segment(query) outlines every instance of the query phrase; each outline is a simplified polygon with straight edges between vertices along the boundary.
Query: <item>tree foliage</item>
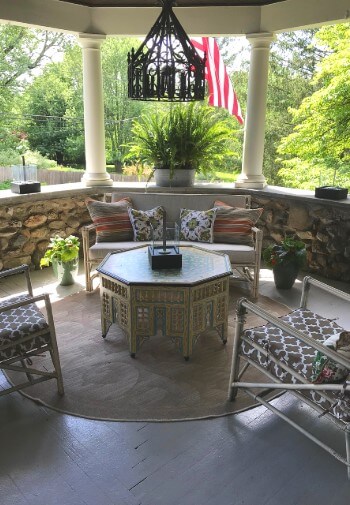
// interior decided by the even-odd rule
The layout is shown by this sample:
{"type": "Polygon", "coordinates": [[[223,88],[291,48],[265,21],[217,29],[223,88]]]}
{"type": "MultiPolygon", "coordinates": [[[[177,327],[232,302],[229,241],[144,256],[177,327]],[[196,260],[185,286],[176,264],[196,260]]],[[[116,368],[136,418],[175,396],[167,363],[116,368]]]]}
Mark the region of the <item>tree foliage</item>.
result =
{"type": "Polygon", "coordinates": [[[32,29],[11,25],[0,25],[0,37],[1,41],[0,48],[0,137],[3,147],[7,148],[16,147],[18,136],[11,134],[19,129],[18,122],[13,114],[15,113],[14,106],[15,101],[35,76],[52,57],[59,52],[64,50],[69,45],[69,39],[61,34],[32,29]]]}
{"type": "Polygon", "coordinates": [[[58,164],[63,164],[68,161],[72,163],[82,163],[84,159],[82,86],[82,70],[81,51],[76,45],[66,51],[62,62],[52,63],[46,66],[42,75],[38,76],[27,90],[23,98],[23,102],[27,115],[31,117],[31,121],[27,124],[28,140],[31,148],[52,159],[56,160],[58,164]]]}
{"type": "Polygon", "coordinates": [[[102,47],[102,59],[104,90],[105,118],[105,125],[107,156],[107,160],[119,168],[124,159],[127,150],[126,145],[130,138],[131,133],[132,119],[140,115],[145,106],[143,102],[128,100],[127,79],[127,56],[132,47],[136,48],[140,45],[140,41],[136,39],[125,38],[111,39],[106,40],[102,47]]]}
{"type": "Polygon", "coordinates": [[[325,51],[326,55],[318,65],[312,82],[315,87],[315,91],[304,99],[299,108],[291,109],[293,124],[294,128],[292,133],[282,139],[279,150],[283,167],[279,172],[289,186],[308,187],[313,184],[350,184],[350,173],[349,169],[350,159],[350,26],[346,24],[322,27],[316,35],[315,46],[325,51]]]}

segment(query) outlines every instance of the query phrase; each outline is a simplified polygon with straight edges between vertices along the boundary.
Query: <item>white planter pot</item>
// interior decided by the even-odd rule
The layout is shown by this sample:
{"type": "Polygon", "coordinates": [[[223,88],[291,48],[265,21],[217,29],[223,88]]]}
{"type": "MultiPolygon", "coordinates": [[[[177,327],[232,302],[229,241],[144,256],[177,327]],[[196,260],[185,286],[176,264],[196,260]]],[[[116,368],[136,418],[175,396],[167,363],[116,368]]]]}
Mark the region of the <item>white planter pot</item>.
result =
{"type": "Polygon", "coordinates": [[[195,169],[190,170],[184,169],[175,170],[171,179],[170,176],[170,169],[155,169],[155,181],[157,186],[164,187],[184,187],[193,186],[195,177],[195,169]]]}

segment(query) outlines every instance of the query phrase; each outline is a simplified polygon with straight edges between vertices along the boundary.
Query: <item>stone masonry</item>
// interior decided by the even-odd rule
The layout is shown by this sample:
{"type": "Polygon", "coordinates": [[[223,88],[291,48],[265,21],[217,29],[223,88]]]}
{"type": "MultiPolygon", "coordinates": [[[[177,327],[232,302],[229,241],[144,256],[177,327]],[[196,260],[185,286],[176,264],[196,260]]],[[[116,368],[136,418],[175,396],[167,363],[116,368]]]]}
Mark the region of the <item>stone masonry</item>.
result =
{"type": "MultiPolygon", "coordinates": [[[[85,199],[88,195],[80,194],[76,197],[47,199],[40,201],[8,205],[0,205],[0,270],[14,267],[23,264],[27,264],[36,269],[39,268],[40,259],[44,254],[51,237],[57,234],[63,237],[74,235],[81,239],[81,227],[92,222],[85,204],[85,199]]],[[[82,255],[82,245],[79,251],[82,255]]],[[[91,195],[96,199],[96,195],[91,195]]]]}
{"type": "MultiPolygon", "coordinates": [[[[252,192],[252,207],[263,207],[264,211],[257,225],[264,231],[263,247],[279,241],[286,235],[293,235],[305,242],[307,249],[307,271],[317,273],[334,280],[350,281],[350,206],[336,202],[312,199],[294,198],[290,196],[256,192],[252,192]]],[[[73,196],[55,198],[54,194],[49,198],[25,202],[25,197],[15,203],[0,204],[0,270],[28,263],[33,269],[37,269],[51,237],[58,233],[62,238],[72,234],[81,238],[81,227],[91,222],[85,203],[86,196],[101,200],[102,195],[91,194],[91,192],[78,192],[73,196]]]]}
{"type": "Polygon", "coordinates": [[[269,198],[257,197],[253,195],[252,200],[252,207],[263,207],[264,211],[259,221],[258,225],[264,232],[263,248],[282,239],[288,234],[303,241],[307,249],[307,271],[319,274],[330,279],[350,281],[350,206],[335,202],[320,200],[296,200],[284,196],[280,198],[273,197],[269,198]]]}

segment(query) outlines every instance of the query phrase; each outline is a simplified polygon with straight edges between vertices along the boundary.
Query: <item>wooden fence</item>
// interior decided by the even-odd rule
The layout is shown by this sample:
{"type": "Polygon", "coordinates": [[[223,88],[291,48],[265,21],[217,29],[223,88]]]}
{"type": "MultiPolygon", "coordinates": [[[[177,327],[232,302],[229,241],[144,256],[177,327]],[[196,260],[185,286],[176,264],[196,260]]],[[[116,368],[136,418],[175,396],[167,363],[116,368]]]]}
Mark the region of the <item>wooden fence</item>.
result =
{"type": "MultiPolygon", "coordinates": [[[[41,169],[37,169],[37,178],[39,182],[44,183],[48,185],[55,185],[76,182],[80,182],[84,172],[83,170],[78,172],[78,171],[67,172],[51,170],[41,169]]],[[[111,173],[110,175],[114,182],[138,182],[139,180],[137,176],[127,176],[120,174],[115,173],[111,173]]],[[[12,167],[0,167],[0,182],[12,180],[12,167]]],[[[142,178],[140,182],[145,182],[147,178],[142,178]]]]}

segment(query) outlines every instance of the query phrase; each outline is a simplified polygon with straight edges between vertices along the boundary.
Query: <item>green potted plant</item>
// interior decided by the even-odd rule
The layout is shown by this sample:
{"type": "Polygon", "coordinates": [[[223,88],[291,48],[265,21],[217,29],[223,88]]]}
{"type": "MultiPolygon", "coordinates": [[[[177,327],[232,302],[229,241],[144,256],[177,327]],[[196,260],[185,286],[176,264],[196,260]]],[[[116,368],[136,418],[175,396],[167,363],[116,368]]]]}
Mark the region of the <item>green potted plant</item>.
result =
{"type": "Polygon", "coordinates": [[[44,267],[52,264],[55,275],[63,286],[70,285],[75,282],[75,277],[78,273],[79,261],[79,249],[80,243],[78,238],[72,235],[65,238],[60,237],[59,235],[56,235],[51,238],[47,249],[40,261],[40,267],[44,267]]]}
{"type": "Polygon", "coordinates": [[[306,250],[304,242],[301,241],[292,237],[286,237],[278,244],[273,244],[267,247],[263,252],[263,258],[267,267],[272,268],[276,287],[280,289],[290,289],[294,284],[300,269],[305,265],[306,259],[306,250]]]}
{"type": "Polygon", "coordinates": [[[229,141],[232,140],[233,132],[217,110],[200,104],[192,103],[188,104],[179,104],[142,115],[140,119],[134,121],[132,129],[133,141],[128,145],[129,149],[128,159],[136,160],[153,168],[150,179],[154,173],[157,186],[189,186],[193,185],[195,173],[201,171],[206,175],[226,157],[233,154],[229,147],[229,141]]]}

